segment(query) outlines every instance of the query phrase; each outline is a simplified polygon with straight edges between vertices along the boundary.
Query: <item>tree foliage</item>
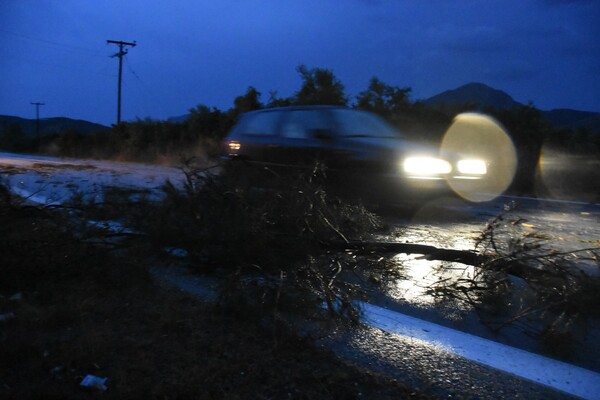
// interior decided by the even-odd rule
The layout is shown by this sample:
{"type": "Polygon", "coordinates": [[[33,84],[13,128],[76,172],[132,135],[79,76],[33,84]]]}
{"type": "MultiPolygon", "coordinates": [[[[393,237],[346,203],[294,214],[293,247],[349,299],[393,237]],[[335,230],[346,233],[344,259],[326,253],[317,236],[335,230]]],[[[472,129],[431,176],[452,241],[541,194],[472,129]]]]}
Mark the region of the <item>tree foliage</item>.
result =
{"type": "Polygon", "coordinates": [[[295,95],[295,104],[302,105],[318,104],[331,105],[347,105],[348,100],[344,92],[344,87],[340,81],[334,76],[333,72],[327,69],[319,68],[308,69],[305,65],[300,65],[297,70],[302,80],[302,85],[300,89],[295,95]]]}
{"type": "Polygon", "coordinates": [[[230,111],[234,117],[242,113],[260,109],[263,108],[263,104],[260,101],[261,93],[257,91],[254,87],[250,86],[244,95],[239,96],[234,99],[234,108],[230,111]]]}
{"type": "Polygon", "coordinates": [[[412,90],[410,87],[400,87],[387,84],[374,76],[370,81],[368,88],[356,97],[355,107],[364,110],[375,113],[381,116],[413,139],[425,142],[437,143],[452,119],[443,113],[428,107],[422,102],[411,102],[409,97],[412,90]]]}
{"type": "Polygon", "coordinates": [[[3,132],[0,133],[0,149],[7,151],[19,152],[26,151],[30,147],[29,142],[30,142],[25,136],[23,130],[18,125],[12,125],[5,128],[3,132]]]}
{"type": "Polygon", "coordinates": [[[280,107],[289,106],[294,104],[294,99],[290,97],[278,97],[278,92],[275,90],[271,91],[269,91],[269,100],[266,106],[267,108],[280,107]]]}
{"type": "Polygon", "coordinates": [[[191,140],[196,140],[200,139],[205,141],[216,140],[220,140],[224,131],[228,129],[231,125],[229,116],[215,107],[211,109],[204,105],[198,105],[197,107],[189,110],[188,117],[185,124],[188,138],[191,140]]]}
{"type": "Polygon", "coordinates": [[[377,77],[373,77],[370,81],[369,86],[366,91],[361,92],[357,97],[356,107],[365,110],[376,113],[387,118],[391,117],[395,114],[409,111],[411,107],[409,99],[409,95],[412,89],[408,87],[401,88],[394,86],[388,85],[381,81],[377,77]]]}

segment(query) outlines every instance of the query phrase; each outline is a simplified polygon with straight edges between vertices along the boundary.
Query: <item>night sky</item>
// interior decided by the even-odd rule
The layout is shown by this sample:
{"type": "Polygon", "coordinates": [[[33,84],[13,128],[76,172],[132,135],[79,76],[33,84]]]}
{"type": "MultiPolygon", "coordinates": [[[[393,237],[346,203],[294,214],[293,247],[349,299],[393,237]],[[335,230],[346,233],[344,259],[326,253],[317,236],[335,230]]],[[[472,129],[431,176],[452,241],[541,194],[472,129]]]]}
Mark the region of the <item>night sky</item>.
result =
{"type": "Polygon", "coordinates": [[[119,50],[116,45],[107,44],[107,40],[138,42],[124,59],[122,120],[151,118],[160,119],[186,114],[189,109],[201,104],[225,110],[232,107],[234,98],[252,86],[262,93],[262,102],[269,101],[269,92],[276,91],[279,97],[292,96],[300,87],[301,81],[296,70],[298,65],[331,69],[344,86],[351,100],[366,87],[373,75],[389,85],[412,88],[411,100],[423,99],[470,82],[481,82],[506,92],[519,102],[531,102],[540,109],[568,108],[600,112],[600,1],[569,0],[387,0],[177,0],[0,0],[0,114],[35,119],[35,108],[30,102],[45,102],[40,109],[41,117],[65,116],[109,125],[116,121],[118,58],[110,58],[119,50]]]}

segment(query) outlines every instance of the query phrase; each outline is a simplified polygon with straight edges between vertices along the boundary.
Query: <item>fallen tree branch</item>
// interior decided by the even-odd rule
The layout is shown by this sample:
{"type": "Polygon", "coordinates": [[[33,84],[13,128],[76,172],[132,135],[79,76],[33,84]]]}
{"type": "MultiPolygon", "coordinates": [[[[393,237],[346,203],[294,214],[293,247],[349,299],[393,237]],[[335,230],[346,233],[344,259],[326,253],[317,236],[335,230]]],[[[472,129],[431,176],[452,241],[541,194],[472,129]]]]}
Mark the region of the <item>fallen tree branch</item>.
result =
{"type": "Polygon", "coordinates": [[[377,252],[382,253],[423,254],[425,259],[433,260],[459,262],[464,264],[476,266],[492,259],[491,257],[480,255],[475,252],[466,250],[443,249],[434,246],[409,243],[389,242],[355,241],[349,241],[344,243],[338,242],[331,242],[327,244],[329,247],[340,250],[350,250],[367,253],[377,252]]]}
{"type": "MultiPolygon", "coordinates": [[[[431,260],[455,262],[478,267],[485,269],[503,272],[527,280],[533,279],[535,281],[552,277],[556,277],[564,274],[564,270],[559,271],[535,268],[519,259],[507,256],[501,257],[479,254],[474,251],[464,250],[444,249],[429,245],[425,245],[410,243],[388,242],[360,241],[350,241],[346,243],[342,242],[333,242],[327,243],[327,247],[331,249],[342,250],[348,250],[360,253],[389,253],[422,254],[424,259],[431,260]]],[[[570,254],[597,249],[583,249],[581,250],[565,252],[564,254],[570,254]]],[[[528,257],[523,259],[528,262],[528,257]]]]}

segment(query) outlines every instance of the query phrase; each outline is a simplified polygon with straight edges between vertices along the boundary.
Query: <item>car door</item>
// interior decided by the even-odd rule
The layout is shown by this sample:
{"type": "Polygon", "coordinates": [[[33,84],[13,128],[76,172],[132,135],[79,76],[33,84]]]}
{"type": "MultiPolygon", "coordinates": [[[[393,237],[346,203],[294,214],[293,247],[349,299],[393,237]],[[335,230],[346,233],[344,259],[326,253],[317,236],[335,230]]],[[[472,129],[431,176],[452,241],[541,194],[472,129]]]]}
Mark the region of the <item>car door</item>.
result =
{"type": "Polygon", "coordinates": [[[311,168],[319,161],[323,161],[335,141],[330,115],[323,109],[300,109],[296,110],[290,110],[286,112],[280,127],[281,146],[277,153],[279,162],[292,165],[311,168]]]}
{"type": "Polygon", "coordinates": [[[259,162],[268,163],[277,162],[278,156],[277,152],[281,149],[281,140],[278,129],[283,112],[279,111],[265,110],[246,114],[232,133],[229,138],[238,143],[239,149],[237,153],[247,159],[259,162]]]}

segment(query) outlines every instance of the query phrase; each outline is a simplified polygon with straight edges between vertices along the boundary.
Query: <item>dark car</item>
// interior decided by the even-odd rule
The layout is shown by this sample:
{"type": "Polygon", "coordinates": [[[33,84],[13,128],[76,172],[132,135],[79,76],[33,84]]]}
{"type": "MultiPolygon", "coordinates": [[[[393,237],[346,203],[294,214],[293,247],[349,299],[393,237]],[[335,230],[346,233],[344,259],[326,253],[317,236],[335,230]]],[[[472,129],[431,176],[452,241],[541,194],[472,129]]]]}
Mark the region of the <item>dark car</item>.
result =
{"type": "Polygon", "coordinates": [[[472,180],[481,178],[487,171],[486,162],[476,159],[463,159],[453,154],[441,159],[437,149],[416,144],[377,115],[364,111],[336,106],[297,106],[265,109],[243,114],[226,138],[224,144],[226,154],[228,159],[242,159],[276,167],[313,167],[317,162],[325,165],[329,174],[359,188],[377,192],[394,191],[399,194],[408,194],[412,197],[449,191],[448,181],[457,179],[472,180]]]}

